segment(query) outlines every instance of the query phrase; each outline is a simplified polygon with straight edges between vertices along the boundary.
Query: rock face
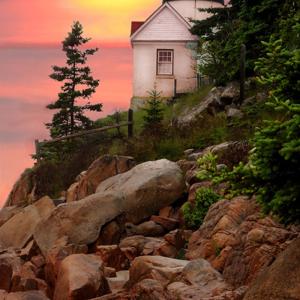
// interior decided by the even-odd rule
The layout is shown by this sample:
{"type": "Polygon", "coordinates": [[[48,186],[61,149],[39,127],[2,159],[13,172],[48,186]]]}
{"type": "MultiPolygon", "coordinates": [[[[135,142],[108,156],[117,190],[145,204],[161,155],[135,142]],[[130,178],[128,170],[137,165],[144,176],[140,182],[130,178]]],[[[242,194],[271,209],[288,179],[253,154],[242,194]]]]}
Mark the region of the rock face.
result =
{"type": "Polygon", "coordinates": [[[171,162],[167,160],[159,160],[138,165],[126,173],[120,174],[103,181],[98,187],[96,193],[81,200],[57,207],[52,213],[48,219],[42,222],[35,232],[34,237],[41,250],[45,255],[58,241],[62,242],[78,244],[90,244],[96,241],[102,226],[123,214],[126,221],[136,223],[158,211],[162,208],[169,205],[178,199],[184,191],[185,187],[183,175],[181,170],[176,163],[171,162]],[[47,230],[51,227],[51,231],[47,230]]]}
{"type": "Polygon", "coordinates": [[[289,241],[293,239],[297,236],[296,232],[289,231],[268,217],[262,218],[258,207],[254,200],[250,200],[245,197],[238,197],[231,200],[222,200],[211,206],[200,229],[193,233],[189,242],[188,251],[186,257],[190,259],[204,258],[211,262],[213,267],[223,274],[225,280],[236,287],[250,284],[256,277],[260,271],[264,268],[288,245],[289,241]]]}
{"type": "Polygon", "coordinates": [[[132,157],[122,156],[118,156],[104,155],[98,159],[93,162],[88,169],[82,176],[80,176],[78,181],[71,186],[67,192],[67,202],[76,201],[85,198],[85,197],[95,193],[97,186],[103,181],[108,178],[127,171],[135,166],[135,162],[132,157]]]}
{"type": "Polygon", "coordinates": [[[187,127],[193,125],[198,120],[202,118],[205,113],[208,113],[213,115],[219,112],[224,110],[226,106],[238,103],[239,97],[239,86],[236,82],[232,82],[225,87],[214,87],[204,99],[197,105],[192,108],[193,109],[188,108],[180,115],[179,115],[175,121],[176,125],[181,128],[187,127]]]}
{"type": "Polygon", "coordinates": [[[246,294],[244,300],[253,300],[251,299],[261,300],[270,299],[274,300],[291,299],[300,299],[300,264],[299,266],[300,258],[300,238],[298,238],[289,245],[286,250],[279,254],[275,261],[266,269],[262,272],[254,282],[246,294]]]}
{"type": "MultiPolygon", "coordinates": [[[[226,156],[234,159],[235,156],[241,156],[241,154],[245,156],[249,153],[248,152],[249,148],[247,143],[235,141],[229,141],[216,145],[210,146],[200,151],[196,151],[188,156],[189,160],[193,161],[197,160],[202,157],[206,154],[210,152],[211,153],[218,156],[219,160],[223,160],[221,159],[226,156]]],[[[233,162],[230,162],[235,164],[234,160],[233,162]]]]}
{"type": "Polygon", "coordinates": [[[55,207],[52,200],[48,197],[44,197],[32,205],[25,207],[22,211],[15,215],[11,218],[4,224],[0,228],[0,248],[7,248],[12,247],[21,249],[25,246],[32,236],[35,229],[40,221],[47,218],[55,207]]]}
{"type": "Polygon", "coordinates": [[[195,106],[191,109],[190,108],[185,111],[180,115],[179,115],[175,121],[175,123],[178,127],[183,128],[191,125],[196,122],[199,118],[203,118],[203,114],[206,112],[210,112],[213,113],[221,110],[222,106],[220,98],[222,93],[225,89],[221,87],[217,88],[213,88],[204,100],[199,103],[199,105],[195,106]]]}
{"type": "Polygon", "coordinates": [[[104,274],[104,269],[103,264],[100,258],[94,255],[73,254],[63,260],[58,276],[53,299],[56,300],[74,300],[91,299],[95,297],[103,295],[109,292],[109,289],[104,274]]]}
{"type": "Polygon", "coordinates": [[[13,187],[13,188],[8,197],[4,206],[4,207],[17,205],[18,206],[34,202],[36,200],[35,197],[35,189],[34,184],[33,175],[30,171],[26,170],[25,170],[13,187]]]}

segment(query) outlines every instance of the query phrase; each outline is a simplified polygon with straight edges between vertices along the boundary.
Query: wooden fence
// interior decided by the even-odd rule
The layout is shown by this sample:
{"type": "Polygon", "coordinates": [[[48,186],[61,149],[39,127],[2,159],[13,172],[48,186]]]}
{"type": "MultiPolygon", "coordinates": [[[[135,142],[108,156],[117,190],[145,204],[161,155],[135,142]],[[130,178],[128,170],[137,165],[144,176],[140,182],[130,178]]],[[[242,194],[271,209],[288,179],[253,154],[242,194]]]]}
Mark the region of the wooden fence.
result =
{"type": "Polygon", "coordinates": [[[117,123],[113,125],[93,129],[76,133],[70,135],[57,138],[49,140],[42,140],[44,141],[35,140],[35,147],[36,157],[39,162],[40,158],[40,151],[42,146],[45,145],[58,142],[65,140],[71,139],[88,135],[94,134],[100,132],[104,132],[113,129],[117,129],[119,132],[121,127],[127,126],[128,136],[130,139],[133,135],[133,127],[134,123],[133,118],[133,110],[129,108],[128,113],[128,117],[127,122],[121,122],[119,121],[119,117],[117,114],[117,123]]]}

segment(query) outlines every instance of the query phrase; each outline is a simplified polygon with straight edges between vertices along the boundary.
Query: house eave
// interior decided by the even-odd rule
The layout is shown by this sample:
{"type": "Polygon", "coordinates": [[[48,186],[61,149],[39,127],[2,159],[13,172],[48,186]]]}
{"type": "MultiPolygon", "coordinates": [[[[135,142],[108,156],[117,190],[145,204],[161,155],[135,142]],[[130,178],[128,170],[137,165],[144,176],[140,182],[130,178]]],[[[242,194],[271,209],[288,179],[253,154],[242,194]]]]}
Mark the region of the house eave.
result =
{"type": "Polygon", "coordinates": [[[149,22],[153,19],[166,7],[183,23],[186,27],[190,30],[192,26],[184,19],[174,7],[167,2],[163,4],[156,10],[147,18],[142,26],[130,36],[130,40],[133,41],[138,34],[147,26],[149,22]]]}

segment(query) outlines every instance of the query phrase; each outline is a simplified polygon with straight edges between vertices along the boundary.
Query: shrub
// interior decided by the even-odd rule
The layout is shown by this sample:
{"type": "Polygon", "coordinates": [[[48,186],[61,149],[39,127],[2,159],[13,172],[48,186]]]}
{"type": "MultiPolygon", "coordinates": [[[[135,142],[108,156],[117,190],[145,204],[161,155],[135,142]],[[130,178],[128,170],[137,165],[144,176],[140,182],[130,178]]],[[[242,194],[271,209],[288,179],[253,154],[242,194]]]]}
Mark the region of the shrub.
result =
{"type": "Polygon", "coordinates": [[[194,205],[188,202],[187,202],[183,205],[182,210],[185,222],[188,228],[199,228],[203,221],[211,205],[218,201],[221,198],[220,195],[216,194],[212,189],[203,187],[199,189],[198,189],[196,193],[196,197],[194,205]]]}
{"type": "Polygon", "coordinates": [[[200,180],[207,180],[214,179],[212,178],[216,175],[217,169],[217,156],[213,154],[210,152],[209,152],[203,156],[204,157],[199,158],[197,162],[199,169],[198,173],[197,174],[197,178],[200,180]]]}

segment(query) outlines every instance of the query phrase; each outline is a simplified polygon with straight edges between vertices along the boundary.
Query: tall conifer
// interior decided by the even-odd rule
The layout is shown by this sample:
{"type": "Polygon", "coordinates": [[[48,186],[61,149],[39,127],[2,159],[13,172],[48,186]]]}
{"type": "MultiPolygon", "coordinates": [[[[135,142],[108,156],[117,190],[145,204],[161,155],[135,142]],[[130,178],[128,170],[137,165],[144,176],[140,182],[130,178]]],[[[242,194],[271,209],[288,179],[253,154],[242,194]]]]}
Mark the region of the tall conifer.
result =
{"type": "Polygon", "coordinates": [[[58,110],[54,115],[51,123],[45,124],[50,131],[51,137],[56,137],[67,136],[78,131],[91,128],[93,124],[93,121],[83,114],[86,111],[96,111],[100,112],[102,108],[102,104],[91,104],[89,100],[99,85],[99,80],[94,79],[91,73],[91,69],[86,64],[88,57],[98,51],[98,48],[84,49],[80,49],[91,39],[83,37],[83,27],[78,21],[73,24],[71,31],[62,43],[66,58],[66,65],[62,67],[57,66],[53,66],[53,73],[49,76],[53,79],[63,83],[57,101],[48,105],[47,108],[51,109],[58,110]],[[80,105],[77,101],[82,100],[88,101],[84,104],[80,105]]]}

